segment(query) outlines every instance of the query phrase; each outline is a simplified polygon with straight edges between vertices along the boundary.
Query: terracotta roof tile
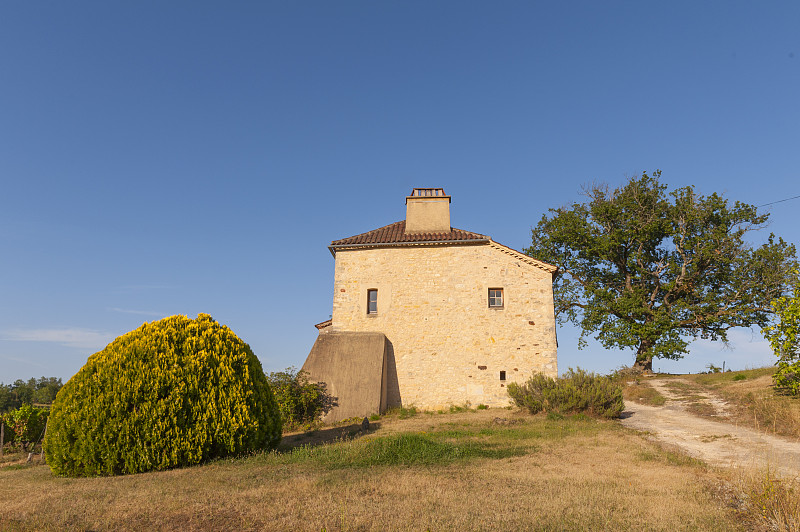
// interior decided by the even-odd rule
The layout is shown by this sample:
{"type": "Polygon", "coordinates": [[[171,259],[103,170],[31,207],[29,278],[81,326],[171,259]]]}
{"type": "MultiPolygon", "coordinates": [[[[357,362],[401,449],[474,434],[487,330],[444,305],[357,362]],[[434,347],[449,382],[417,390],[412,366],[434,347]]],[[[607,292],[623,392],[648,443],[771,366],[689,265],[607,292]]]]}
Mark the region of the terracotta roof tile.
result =
{"type": "MultiPolygon", "coordinates": [[[[504,253],[511,255],[517,259],[554,274],[557,270],[556,266],[532,258],[516,250],[495,242],[488,236],[454,228],[449,232],[433,233],[405,234],[405,219],[368,232],[331,242],[329,249],[335,257],[335,249],[339,247],[346,248],[350,246],[356,247],[367,246],[398,245],[419,243],[452,242],[474,243],[485,242],[504,253]]],[[[328,322],[324,322],[319,325],[323,326],[328,322]]]]}
{"type": "Polygon", "coordinates": [[[317,324],[315,324],[315,327],[319,330],[321,330],[332,325],[332,318],[317,324]]]}
{"type": "Polygon", "coordinates": [[[422,242],[468,241],[491,240],[488,236],[459,229],[451,228],[451,232],[405,234],[405,219],[391,224],[368,232],[331,242],[331,246],[408,243],[422,242]]]}

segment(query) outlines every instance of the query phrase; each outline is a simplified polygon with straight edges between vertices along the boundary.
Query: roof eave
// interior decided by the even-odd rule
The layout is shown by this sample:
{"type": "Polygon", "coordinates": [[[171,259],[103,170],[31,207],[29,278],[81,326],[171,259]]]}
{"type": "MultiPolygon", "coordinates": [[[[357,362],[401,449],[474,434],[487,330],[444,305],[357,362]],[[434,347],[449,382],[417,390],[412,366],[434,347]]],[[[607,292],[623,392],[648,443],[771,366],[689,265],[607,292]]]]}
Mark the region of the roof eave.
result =
{"type": "Polygon", "coordinates": [[[328,248],[335,259],[337,249],[389,247],[402,247],[422,245],[440,245],[445,244],[449,245],[466,244],[485,244],[491,242],[491,239],[468,239],[446,240],[432,240],[420,241],[398,242],[381,242],[371,243],[349,244],[331,244],[328,248]]]}
{"type": "Polygon", "coordinates": [[[523,262],[529,264],[554,275],[557,271],[558,267],[532,257],[495,241],[491,241],[493,245],[497,246],[497,248],[523,262]]]}

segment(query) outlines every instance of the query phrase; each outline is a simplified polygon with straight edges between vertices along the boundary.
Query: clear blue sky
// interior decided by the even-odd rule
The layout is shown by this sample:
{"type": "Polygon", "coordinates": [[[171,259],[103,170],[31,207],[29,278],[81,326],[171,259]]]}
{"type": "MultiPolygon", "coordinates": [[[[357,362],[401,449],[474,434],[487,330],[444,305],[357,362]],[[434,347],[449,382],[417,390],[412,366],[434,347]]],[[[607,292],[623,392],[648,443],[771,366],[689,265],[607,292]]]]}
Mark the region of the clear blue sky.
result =
{"type": "MultiPolygon", "coordinates": [[[[164,315],[209,313],[249,343],[268,371],[302,364],[317,334],[313,325],[331,314],[333,261],[326,247],[332,241],[403,219],[405,197],[413,187],[443,187],[452,197],[452,223],[520,250],[530,244],[530,229],[549,208],[581,200],[581,185],[592,182],[623,183],[627,177],[660,168],[670,187],[690,185],[758,205],[800,195],[800,2],[109,2],[5,1],[0,9],[0,383],[37,376],[71,377],[93,353],[117,336],[164,315]]],[[[758,331],[735,331],[732,352],[700,341],[680,363],[655,362],[655,369],[698,372],[710,362],[741,368],[773,361],[758,331]]],[[[576,330],[560,329],[559,365],[606,371],[632,361],[632,354],[606,352],[595,344],[578,352],[576,330]]],[[[800,199],[770,205],[773,232],[800,244],[800,199]]]]}

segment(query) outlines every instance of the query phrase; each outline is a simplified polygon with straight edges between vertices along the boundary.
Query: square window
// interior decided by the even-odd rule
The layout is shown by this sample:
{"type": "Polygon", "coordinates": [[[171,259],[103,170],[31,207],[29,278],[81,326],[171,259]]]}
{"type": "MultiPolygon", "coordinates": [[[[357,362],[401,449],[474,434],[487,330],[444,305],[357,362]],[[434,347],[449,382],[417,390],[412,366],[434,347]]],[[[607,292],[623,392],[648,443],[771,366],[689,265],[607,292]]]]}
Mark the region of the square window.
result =
{"type": "Polygon", "coordinates": [[[378,289],[369,289],[367,295],[368,295],[367,314],[377,314],[378,310],[377,309],[377,297],[378,289]]]}
{"type": "Polygon", "coordinates": [[[506,379],[506,371],[500,371],[500,379],[501,381],[505,381],[506,379]]]}
{"type": "Polygon", "coordinates": [[[490,288],[488,291],[488,299],[490,308],[503,308],[503,288],[490,288]]]}

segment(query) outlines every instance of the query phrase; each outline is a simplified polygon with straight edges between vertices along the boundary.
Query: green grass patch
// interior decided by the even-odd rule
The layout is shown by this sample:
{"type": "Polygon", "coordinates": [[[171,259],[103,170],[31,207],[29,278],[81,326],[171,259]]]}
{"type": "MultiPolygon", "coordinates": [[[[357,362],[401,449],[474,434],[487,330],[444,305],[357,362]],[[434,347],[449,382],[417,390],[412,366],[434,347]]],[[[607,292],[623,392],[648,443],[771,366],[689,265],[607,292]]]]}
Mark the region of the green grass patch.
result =
{"type": "Polygon", "coordinates": [[[2,469],[5,471],[17,470],[22,469],[27,469],[33,467],[40,464],[32,464],[22,463],[20,464],[14,464],[6,466],[2,469]]]}
{"type": "Polygon", "coordinates": [[[416,408],[412,406],[407,408],[405,407],[400,407],[398,414],[399,419],[407,419],[416,416],[418,412],[416,408]]]}
{"type": "Polygon", "coordinates": [[[410,406],[408,407],[403,406],[399,407],[394,407],[387,410],[382,416],[389,417],[396,417],[399,419],[408,419],[416,416],[419,412],[415,406],[410,406]]]}
{"type": "Polygon", "coordinates": [[[561,440],[575,435],[593,435],[616,426],[581,414],[577,414],[556,419],[511,420],[504,424],[480,422],[446,422],[420,432],[406,432],[381,436],[368,435],[363,437],[349,438],[345,435],[344,439],[321,445],[301,445],[290,450],[260,454],[249,459],[263,461],[270,465],[296,465],[333,470],[342,469],[367,468],[377,466],[439,466],[472,459],[499,459],[523,455],[537,452],[545,441],[561,440]]]}
{"type": "Polygon", "coordinates": [[[568,416],[543,416],[532,421],[520,422],[507,425],[497,425],[483,426],[472,424],[449,424],[447,429],[429,433],[432,437],[453,440],[473,438],[488,438],[491,442],[501,445],[519,445],[519,442],[525,442],[533,448],[537,446],[536,442],[558,440],[577,435],[595,435],[602,430],[617,426],[613,424],[594,419],[583,414],[575,414],[568,416]]]}
{"type": "Polygon", "coordinates": [[[469,440],[453,443],[424,434],[410,433],[402,433],[396,435],[339,442],[332,444],[315,447],[303,446],[296,448],[287,453],[272,453],[267,455],[267,460],[290,464],[310,464],[330,469],[363,468],[378,466],[425,466],[446,465],[456,461],[475,458],[504,458],[524,454],[528,451],[494,443],[469,440]]]}
{"type": "Polygon", "coordinates": [[[776,367],[759,368],[732,372],[708,374],[698,374],[685,376],[702,385],[713,385],[725,383],[734,380],[756,379],[766,375],[771,376],[776,372],[776,367]]]}

